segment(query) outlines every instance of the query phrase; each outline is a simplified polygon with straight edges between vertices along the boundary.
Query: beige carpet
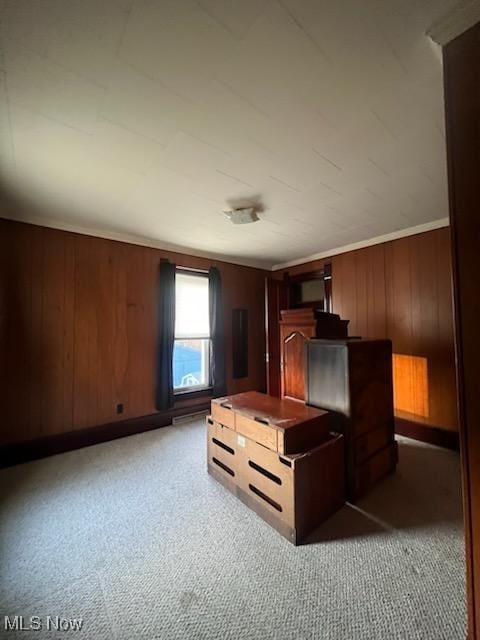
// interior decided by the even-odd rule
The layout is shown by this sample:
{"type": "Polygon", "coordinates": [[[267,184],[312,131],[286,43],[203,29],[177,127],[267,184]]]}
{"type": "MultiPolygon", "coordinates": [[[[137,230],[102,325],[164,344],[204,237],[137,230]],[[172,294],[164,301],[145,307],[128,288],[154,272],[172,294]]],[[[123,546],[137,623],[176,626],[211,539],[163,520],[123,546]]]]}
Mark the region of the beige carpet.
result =
{"type": "Polygon", "coordinates": [[[111,442],[1,471],[1,602],[0,637],[119,639],[258,639],[385,640],[392,639],[452,640],[465,638],[465,582],[458,454],[399,438],[400,469],[354,508],[347,505],[313,535],[308,545],[293,547],[206,474],[204,421],[195,421],[111,442]],[[4,615],[23,615],[26,626],[30,616],[39,616],[43,629],[37,632],[3,631],[4,615]],[[61,633],[46,629],[47,617],[83,618],[82,631],[61,633]]]}

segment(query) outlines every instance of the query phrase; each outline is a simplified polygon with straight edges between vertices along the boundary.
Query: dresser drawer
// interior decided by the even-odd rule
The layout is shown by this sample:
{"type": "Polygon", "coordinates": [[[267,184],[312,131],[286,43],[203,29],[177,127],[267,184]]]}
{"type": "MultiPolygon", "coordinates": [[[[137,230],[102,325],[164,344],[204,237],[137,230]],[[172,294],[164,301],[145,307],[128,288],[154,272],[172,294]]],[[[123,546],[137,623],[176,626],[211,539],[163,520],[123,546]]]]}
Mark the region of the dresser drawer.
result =
{"type": "Polygon", "coordinates": [[[237,478],[239,465],[238,461],[237,440],[237,436],[234,431],[215,422],[210,415],[207,419],[207,450],[208,464],[214,468],[218,474],[233,482],[237,478]]]}
{"type": "Polygon", "coordinates": [[[235,428],[237,432],[254,441],[274,451],[278,451],[277,430],[271,426],[266,422],[237,413],[235,423],[235,428]]]}
{"type": "Polygon", "coordinates": [[[232,406],[226,402],[223,403],[212,401],[211,406],[211,416],[213,420],[231,429],[235,429],[235,412],[232,408],[232,406]]]}
{"type": "Polygon", "coordinates": [[[353,439],[352,444],[355,454],[355,464],[359,465],[366,459],[375,453],[379,451],[395,440],[393,434],[385,429],[378,429],[363,434],[353,439]]]}
{"type": "Polygon", "coordinates": [[[355,490],[354,497],[357,498],[362,496],[386,475],[394,471],[398,460],[398,451],[397,442],[393,441],[381,450],[376,452],[361,464],[354,469],[355,473],[354,482],[355,480],[355,490]]]}

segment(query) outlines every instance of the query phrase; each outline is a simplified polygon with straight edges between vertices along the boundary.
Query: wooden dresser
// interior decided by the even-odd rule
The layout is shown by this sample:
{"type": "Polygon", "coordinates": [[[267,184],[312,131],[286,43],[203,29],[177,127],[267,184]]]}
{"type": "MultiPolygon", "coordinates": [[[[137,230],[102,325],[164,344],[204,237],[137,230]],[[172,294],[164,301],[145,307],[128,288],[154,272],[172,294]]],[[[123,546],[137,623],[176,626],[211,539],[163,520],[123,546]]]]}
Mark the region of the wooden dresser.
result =
{"type": "Polygon", "coordinates": [[[347,337],[348,320],[341,320],[338,315],[321,311],[316,311],[310,308],[293,309],[281,310],[280,331],[280,361],[281,397],[291,399],[305,401],[305,370],[304,353],[306,341],[313,338],[323,338],[330,339],[347,337]]]}
{"type": "Polygon", "coordinates": [[[352,501],[364,494],[386,474],[395,470],[397,459],[397,447],[394,438],[394,424],[392,370],[392,345],[390,340],[349,339],[343,340],[323,340],[311,339],[306,344],[306,400],[308,404],[329,411],[332,428],[345,436],[345,467],[348,498],[352,501]]]}

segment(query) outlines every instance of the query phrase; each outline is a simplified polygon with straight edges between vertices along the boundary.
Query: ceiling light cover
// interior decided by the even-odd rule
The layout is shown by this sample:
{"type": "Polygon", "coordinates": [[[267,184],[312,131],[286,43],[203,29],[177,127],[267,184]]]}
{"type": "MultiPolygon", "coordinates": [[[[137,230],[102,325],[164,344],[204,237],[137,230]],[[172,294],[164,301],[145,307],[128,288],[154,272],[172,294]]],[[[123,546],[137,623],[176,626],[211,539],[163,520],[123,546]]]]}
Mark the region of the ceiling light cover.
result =
{"type": "Polygon", "coordinates": [[[234,224],[247,224],[255,222],[259,220],[254,208],[243,208],[245,209],[240,209],[224,211],[224,215],[234,224]]]}

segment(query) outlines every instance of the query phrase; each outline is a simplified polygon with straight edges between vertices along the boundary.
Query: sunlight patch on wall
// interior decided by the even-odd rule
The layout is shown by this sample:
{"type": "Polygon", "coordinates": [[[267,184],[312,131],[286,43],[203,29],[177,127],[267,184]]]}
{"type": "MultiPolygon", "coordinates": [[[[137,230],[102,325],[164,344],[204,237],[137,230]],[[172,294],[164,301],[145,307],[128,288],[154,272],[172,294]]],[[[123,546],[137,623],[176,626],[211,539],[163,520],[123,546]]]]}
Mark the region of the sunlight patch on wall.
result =
{"type": "Polygon", "coordinates": [[[429,417],[428,371],[428,363],[427,358],[418,356],[399,354],[393,353],[393,376],[394,398],[394,407],[396,411],[401,411],[427,418],[429,417]]]}

